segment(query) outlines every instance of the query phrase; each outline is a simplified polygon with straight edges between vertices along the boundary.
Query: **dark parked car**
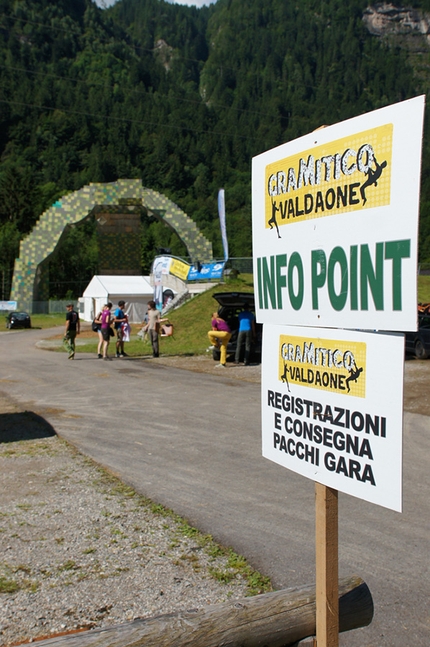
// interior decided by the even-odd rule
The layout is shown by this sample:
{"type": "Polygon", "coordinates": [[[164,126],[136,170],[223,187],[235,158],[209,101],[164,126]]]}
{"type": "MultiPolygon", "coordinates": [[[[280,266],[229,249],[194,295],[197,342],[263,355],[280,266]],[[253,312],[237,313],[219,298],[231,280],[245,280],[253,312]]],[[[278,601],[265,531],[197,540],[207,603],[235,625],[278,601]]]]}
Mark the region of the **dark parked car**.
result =
{"type": "MultiPolygon", "coordinates": [[[[254,293],[238,292],[227,292],[223,293],[217,293],[212,296],[218,302],[218,307],[217,311],[220,317],[224,319],[228,324],[232,332],[232,335],[227,347],[227,357],[234,356],[237,346],[237,338],[239,322],[238,321],[238,315],[243,309],[245,303],[249,305],[249,309],[255,313],[254,293]]],[[[256,336],[251,351],[251,361],[261,362],[262,328],[262,324],[256,324],[256,336]]],[[[212,350],[214,361],[220,361],[220,350],[216,348],[212,350]]],[[[241,352],[244,353],[244,347],[241,352]]]]}
{"type": "Polygon", "coordinates": [[[419,359],[427,359],[430,355],[430,314],[420,314],[418,316],[418,331],[405,333],[405,349],[406,353],[412,353],[419,359]]]}
{"type": "Polygon", "coordinates": [[[12,329],[23,328],[31,328],[31,319],[29,314],[25,312],[11,312],[6,317],[6,328],[12,329]]]}

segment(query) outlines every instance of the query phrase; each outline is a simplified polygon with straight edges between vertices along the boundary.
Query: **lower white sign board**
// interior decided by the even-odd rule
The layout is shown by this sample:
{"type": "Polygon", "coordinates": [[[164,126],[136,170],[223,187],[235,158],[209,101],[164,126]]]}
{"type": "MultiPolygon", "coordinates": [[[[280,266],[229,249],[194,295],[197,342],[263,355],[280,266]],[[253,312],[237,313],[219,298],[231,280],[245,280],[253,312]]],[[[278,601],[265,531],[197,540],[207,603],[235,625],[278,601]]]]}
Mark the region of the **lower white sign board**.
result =
{"type": "Polygon", "coordinates": [[[334,489],[399,512],[402,508],[402,449],[404,340],[403,335],[265,324],[263,334],[262,396],[262,434],[263,456],[291,470],[334,489]]]}

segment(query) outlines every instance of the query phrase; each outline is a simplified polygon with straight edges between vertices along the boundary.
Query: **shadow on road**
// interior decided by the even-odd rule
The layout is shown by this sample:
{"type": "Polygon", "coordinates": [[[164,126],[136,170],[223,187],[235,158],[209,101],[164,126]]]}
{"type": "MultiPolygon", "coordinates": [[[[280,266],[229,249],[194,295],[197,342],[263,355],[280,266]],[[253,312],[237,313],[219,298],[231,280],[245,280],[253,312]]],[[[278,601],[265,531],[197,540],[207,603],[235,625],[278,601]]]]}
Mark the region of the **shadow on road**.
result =
{"type": "Polygon", "coordinates": [[[33,440],[51,437],[56,435],[54,428],[42,417],[35,413],[30,411],[25,412],[0,414],[0,443],[15,442],[25,440],[33,440]]]}

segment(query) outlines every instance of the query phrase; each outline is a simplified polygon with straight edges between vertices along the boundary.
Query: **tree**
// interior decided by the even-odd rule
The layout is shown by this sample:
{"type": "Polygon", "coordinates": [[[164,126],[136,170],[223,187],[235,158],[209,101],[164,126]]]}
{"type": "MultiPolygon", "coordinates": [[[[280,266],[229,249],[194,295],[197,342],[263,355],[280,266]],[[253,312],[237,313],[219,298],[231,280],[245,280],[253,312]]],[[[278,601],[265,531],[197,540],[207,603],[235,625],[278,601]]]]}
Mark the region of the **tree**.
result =
{"type": "Polygon", "coordinates": [[[15,223],[11,222],[7,222],[0,225],[0,284],[1,300],[9,300],[12,278],[13,267],[15,258],[18,257],[19,249],[20,233],[15,223]]]}

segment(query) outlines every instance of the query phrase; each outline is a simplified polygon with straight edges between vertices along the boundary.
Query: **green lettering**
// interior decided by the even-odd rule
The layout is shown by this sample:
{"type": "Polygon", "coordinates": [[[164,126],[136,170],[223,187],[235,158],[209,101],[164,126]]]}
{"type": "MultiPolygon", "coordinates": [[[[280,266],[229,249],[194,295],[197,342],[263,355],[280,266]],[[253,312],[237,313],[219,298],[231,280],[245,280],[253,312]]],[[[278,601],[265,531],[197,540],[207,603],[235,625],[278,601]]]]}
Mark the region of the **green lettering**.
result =
{"type": "Polygon", "coordinates": [[[402,258],[410,258],[410,254],[411,240],[401,240],[399,241],[391,241],[385,243],[385,259],[392,259],[392,294],[393,310],[402,310],[402,258]]]}
{"type": "Polygon", "coordinates": [[[257,275],[258,285],[258,289],[259,309],[263,309],[262,288],[261,264],[261,258],[257,258],[257,275]]]}
{"type": "Polygon", "coordinates": [[[358,310],[358,270],[357,272],[358,264],[358,247],[354,245],[350,247],[350,302],[351,310],[358,310]]]}
{"type": "Polygon", "coordinates": [[[268,301],[268,297],[270,297],[271,308],[276,309],[276,286],[275,263],[275,257],[271,255],[270,260],[270,272],[269,270],[267,260],[264,256],[262,259],[262,286],[264,301],[264,307],[266,310],[269,306],[268,301]]]}
{"type": "Polygon", "coordinates": [[[360,250],[361,254],[361,270],[360,274],[361,288],[361,309],[365,311],[368,310],[368,285],[370,289],[376,310],[383,310],[383,263],[384,243],[376,243],[375,269],[373,265],[369,249],[367,244],[361,246],[360,250]]]}
{"type": "Polygon", "coordinates": [[[326,278],[327,262],[325,254],[323,250],[313,250],[311,256],[311,265],[312,287],[312,306],[314,310],[318,310],[318,291],[325,283],[326,278]]]}
{"type": "Polygon", "coordinates": [[[330,255],[328,267],[328,291],[331,304],[336,311],[342,310],[345,306],[348,294],[348,264],[345,252],[342,248],[338,246],[333,249],[330,255]],[[335,268],[338,263],[340,265],[341,285],[340,294],[336,293],[334,282],[334,276],[335,268]]]}
{"type": "Polygon", "coordinates": [[[276,272],[277,294],[277,298],[278,306],[277,304],[278,309],[282,309],[282,288],[286,286],[286,276],[281,273],[281,268],[286,267],[287,263],[287,254],[276,255],[276,272]]]}
{"type": "Polygon", "coordinates": [[[304,292],[304,276],[302,259],[298,253],[294,252],[291,256],[288,266],[288,289],[290,302],[294,310],[299,310],[303,304],[304,292]],[[293,273],[295,269],[297,270],[298,286],[297,294],[294,293],[293,278],[293,273]]]}

